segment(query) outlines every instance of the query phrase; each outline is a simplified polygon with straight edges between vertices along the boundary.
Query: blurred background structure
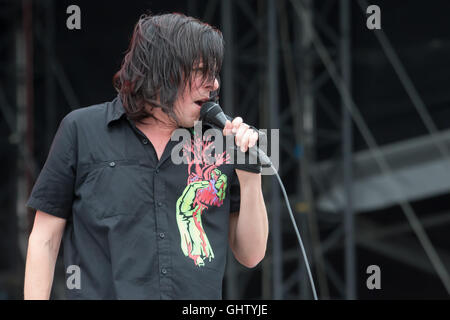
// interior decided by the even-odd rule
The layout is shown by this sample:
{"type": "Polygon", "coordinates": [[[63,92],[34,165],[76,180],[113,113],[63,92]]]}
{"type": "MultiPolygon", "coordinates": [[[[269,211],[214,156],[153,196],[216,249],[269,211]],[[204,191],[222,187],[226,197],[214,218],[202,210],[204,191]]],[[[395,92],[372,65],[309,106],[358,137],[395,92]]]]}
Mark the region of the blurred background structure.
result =
{"type": "MultiPolygon", "coordinates": [[[[37,176],[44,163],[59,122],[70,110],[114,99],[112,77],[119,68],[135,24],[141,14],[149,11],[153,13],[180,12],[196,17],[221,29],[226,43],[226,53],[221,75],[221,105],[229,115],[244,117],[244,121],[258,128],[280,128],[280,175],[285,184],[310,261],[319,297],[323,299],[447,299],[450,295],[450,59],[450,28],[447,15],[450,5],[446,0],[419,1],[357,0],[182,0],[113,2],[102,0],[0,0],[0,147],[1,151],[0,232],[0,299],[21,299],[27,241],[35,213],[25,209],[25,203],[37,176]],[[66,8],[73,3],[81,8],[81,30],[68,30],[66,8]],[[374,4],[381,8],[381,30],[369,30],[366,25],[368,6],[374,4]],[[370,265],[379,265],[381,272],[381,290],[369,290],[366,285],[370,265]]],[[[267,176],[263,180],[270,225],[269,245],[266,258],[253,270],[241,267],[230,254],[224,285],[225,299],[308,299],[312,297],[302,256],[275,177],[267,176]]],[[[52,295],[53,299],[64,299],[64,269],[59,258],[52,295]]]]}

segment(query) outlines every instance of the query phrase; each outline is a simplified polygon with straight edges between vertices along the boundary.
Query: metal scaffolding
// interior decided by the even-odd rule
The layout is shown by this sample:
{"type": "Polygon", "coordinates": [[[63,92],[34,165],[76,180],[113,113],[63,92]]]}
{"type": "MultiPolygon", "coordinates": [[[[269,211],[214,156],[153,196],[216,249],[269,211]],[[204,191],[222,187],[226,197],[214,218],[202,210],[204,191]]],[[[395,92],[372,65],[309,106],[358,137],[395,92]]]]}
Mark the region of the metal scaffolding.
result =
{"type": "MultiPolygon", "coordinates": [[[[314,30],[312,36],[314,47],[324,66],[344,102],[344,106],[352,117],[355,124],[361,133],[369,148],[370,152],[377,163],[383,175],[393,177],[393,172],[390,166],[381,152],[378,145],[360,112],[353,100],[350,89],[348,85],[348,77],[345,70],[338,71],[337,63],[333,61],[330,51],[324,44],[319,33],[314,30]]],[[[450,293],[449,289],[450,285],[448,273],[440,257],[428,237],[426,233],[410,203],[409,203],[404,196],[398,200],[398,204],[401,208],[407,220],[418,239],[446,290],[450,293]]],[[[352,253],[354,246],[353,239],[346,238],[346,275],[351,276],[353,271],[349,269],[354,267],[354,253],[352,253]]],[[[305,16],[304,12],[308,9],[303,1],[292,2],[299,16],[305,16]]],[[[355,298],[354,293],[352,288],[353,284],[349,281],[347,284],[347,298],[355,298]]],[[[431,117],[427,117],[423,119],[429,124],[430,134],[434,133],[432,129],[437,127],[431,125],[431,117]]],[[[346,218],[345,231],[352,230],[352,222],[346,218]]],[[[402,194],[401,187],[394,181],[397,193],[402,194]]],[[[425,108],[421,108],[419,113],[423,116],[427,114],[425,108]]],[[[351,190],[350,186],[346,185],[346,190],[351,190]]],[[[349,17],[348,12],[344,16],[349,17]]],[[[347,142],[343,141],[344,147],[347,142]]],[[[349,175],[346,179],[348,184],[349,175]]],[[[343,148],[348,150],[348,146],[343,148]]],[[[362,5],[363,9],[367,6],[362,5]]],[[[351,136],[347,135],[347,138],[351,136]]],[[[346,59],[345,57],[340,57],[346,59]]]]}
{"type": "MultiPolygon", "coordinates": [[[[397,260],[412,261],[401,255],[395,255],[382,244],[369,245],[363,236],[370,229],[366,220],[362,217],[356,233],[355,212],[352,205],[353,166],[352,127],[354,122],[369,147],[368,151],[378,165],[383,175],[394,177],[392,170],[386,161],[365,121],[354,102],[351,92],[351,9],[349,1],[329,1],[314,6],[311,1],[278,1],[276,7],[268,0],[266,10],[267,34],[257,33],[269,48],[265,75],[266,81],[259,90],[267,91],[270,95],[279,77],[273,70],[273,64],[283,65],[289,99],[288,108],[275,111],[272,104],[279,105],[281,101],[266,103],[270,98],[259,100],[261,113],[275,120],[280,113],[279,128],[283,129],[281,135],[295,137],[282,146],[286,153],[279,171],[284,178],[297,171],[296,192],[291,194],[292,202],[296,205],[300,227],[309,253],[313,256],[312,262],[321,298],[334,298],[357,299],[356,245],[380,252],[397,260]],[[317,213],[315,194],[325,193],[328,188],[324,173],[315,170],[315,151],[320,143],[331,139],[339,148],[335,153],[340,156],[334,159],[334,164],[328,172],[334,174],[341,172],[343,187],[345,193],[344,208],[340,213],[335,229],[325,239],[321,239],[317,213]],[[316,105],[336,122],[336,132],[323,132],[315,126],[315,109],[316,105]],[[334,248],[344,248],[344,273],[340,274],[326,255],[334,248]],[[341,100],[342,109],[340,115],[330,103],[326,92],[320,89],[331,82],[341,100]],[[338,28],[333,28],[329,22],[331,13],[337,7],[339,18],[338,28]],[[330,296],[328,281],[330,281],[341,296],[330,296]],[[277,46],[274,36],[278,28],[282,45],[277,46]],[[276,10],[282,18],[275,24],[272,10],[276,10]],[[298,30],[293,37],[288,34],[291,28],[298,30]],[[288,5],[294,10],[285,10],[288,5]],[[280,54],[270,51],[277,49],[280,54]]],[[[282,218],[286,212],[272,209],[280,200],[278,195],[272,193],[270,198],[271,231],[272,243],[268,255],[273,265],[263,264],[263,269],[270,269],[272,288],[270,298],[278,299],[298,297],[305,299],[311,297],[302,260],[296,246],[287,247],[283,239],[286,235],[279,231],[291,228],[282,218]],[[298,261],[298,269],[286,273],[286,264],[293,259],[298,261]],[[278,213],[282,219],[273,218],[278,213]]],[[[403,198],[398,203],[445,287],[448,287],[448,275],[440,257],[444,257],[443,252],[438,253],[428,238],[410,203],[403,198]]],[[[376,33],[405,86],[417,109],[441,153],[446,157],[446,149],[441,139],[437,137],[437,130],[413,86],[392,51],[388,49],[387,39],[383,33],[376,33]]],[[[245,58],[252,49],[236,46],[232,43],[229,56],[245,58]]],[[[224,100],[238,101],[244,113],[248,110],[235,88],[224,100]]],[[[230,39],[248,39],[248,33],[240,32],[238,38],[235,30],[230,39]]],[[[235,10],[244,9],[250,18],[249,12],[260,12],[235,3],[235,10]]],[[[246,275],[242,273],[235,274],[228,273],[228,277],[242,278],[246,275]]],[[[243,81],[249,95],[249,81],[243,81]]],[[[262,17],[252,17],[260,25],[262,17]]],[[[233,1],[227,2],[227,6],[232,6],[233,1]]],[[[230,297],[239,298],[236,293],[230,297]]],[[[233,82],[235,87],[241,84],[233,82]]],[[[246,120],[254,120],[247,116],[246,120]]],[[[242,59],[244,63],[250,61],[242,59]]]]}
{"type": "MultiPolygon", "coordinates": [[[[419,219],[411,203],[414,198],[401,183],[401,167],[393,163],[402,155],[406,158],[431,150],[437,151],[442,168],[449,169],[450,134],[439,131],[387,35],[381,30],[374,34],[428,132],[429,136],[392,146],[380,146],[355,102],[352,91],[352,28],[356,14],[365,16],[366,0],[358,0],[361,11],[355,10],[350,0],[333,0],[318,2],[311,0],[259,0],[249,1],[227,0],[187,0],[187,13],[213,25],[219,25],[225,39],[225,55],[221,81],[221,103],[226,113],[243,117],[246,122],[260,128],[280,128],[280,175],[282,180],[289,183],[288,194],[305,244],[320,299],[358,299],[357,247],[373,251],[430,274],[437,275],[446,291],[450,294],[450,254],[434,246],[424,229],[450,222],[450,213],[443,212],[419,219]],[[355,185],[368,179],[355,170],[360,165],[368,175],[379,175],[378,183],[394,191],[390,202],[399,205],[407,221],[386,227],[356,213],[362,206],[355,196],[355,185]],[[357,129],[369,148],[362,152],[354,153],[353,138],[357,129]],[[385,238],[394,235],[403,235],[412,230],[421,247],[406,238],[390,244],[385,238]],[[318,113],[327,115],[334,128],[325,130],[318,126],[318,113]],[[334,151],[326,160],[318,159],[318,150],[325,145],[334,151]],[[343,267],[329,256],[339,250],[343,267]]],[[[43,79],[46,129],[42,134],[43,145],[49,147],[57,127],[57,97],[63,98],[71,107],[79,107],[79,100],[74,89],[55,53],[55,0],[35,1],[1,0],[0,22],[10,26],[0,32],[3,38],[0,53],[6,62],[0,70],[0,106],[2,129],[8,138],[0,141],[3,157],[17,168],[17,173],[2,184],[2,207],[14,212],[19,225],[18,242],[24,263],[27,236],[31,221],[25,207],[25,200],[39,171],[33,135],[35,121],[33,87],[36,75],[43,79]],[[34,68],[33,58],[37,55],[45,62],[41,68],[34,68]],[[14,189],[14,205],[3,195],[10,194],[14,189]],[[14,23],[14,17],[22,18],[14,23]]],[[[258,267],[250,271],[239,264],[229,251],[225,281],[225,299],[247,299],[257,286],[258,295],[249,297],[259,299],[308,299],[312,297],[304,263],[275,177],[264,176],[263,187],[269,218],[269,241],[266,257],[258,267]]],[[[54,280],[56,299],[63,296],[64,279],[62,274],[54,280]]],[[[434,193],[445,188],[443,184],[435,186],[434,193]]],[[[0,292],[3,277],[0,273],[0,292]]]]}

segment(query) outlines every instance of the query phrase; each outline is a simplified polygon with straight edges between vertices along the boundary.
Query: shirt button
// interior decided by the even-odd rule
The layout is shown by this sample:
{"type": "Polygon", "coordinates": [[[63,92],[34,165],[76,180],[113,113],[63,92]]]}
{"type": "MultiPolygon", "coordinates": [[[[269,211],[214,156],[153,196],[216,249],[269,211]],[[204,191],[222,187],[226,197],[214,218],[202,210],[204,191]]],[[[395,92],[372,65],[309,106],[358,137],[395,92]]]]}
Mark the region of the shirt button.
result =
{"type": "Polygon", "coordinates": [[[115,162],[110,162],[109,165],[110,167],[114,167],[116,165],[115,162]]]}
{"type": "Polygon", "coordinates": [[[161,232],[159,235],[161,239],[164,239],[165,235],[165,234],[161,232]]]}
{"type": "Polygon", "coordinates": [[[148,144],[148,139],[143,139],[142,142],[144,145],[148,144]]]}
{"type": "Polygon", "coordinates": [[[157,174],[159,174],[160,170],[158,169],[156,169],[155,172],[157,174]]]}
{"type": "Polygon", "coordinates": [[[158,207],[161,207],[162,205],[161,201],[160,203],[159,201],[157,204],[158,207]]]}
{"type": "Polygon", "coordinates": [[[167,270],[164,268],[162,268],[161,271],[162,274],[165,275],[167,274],[167,270]]]}

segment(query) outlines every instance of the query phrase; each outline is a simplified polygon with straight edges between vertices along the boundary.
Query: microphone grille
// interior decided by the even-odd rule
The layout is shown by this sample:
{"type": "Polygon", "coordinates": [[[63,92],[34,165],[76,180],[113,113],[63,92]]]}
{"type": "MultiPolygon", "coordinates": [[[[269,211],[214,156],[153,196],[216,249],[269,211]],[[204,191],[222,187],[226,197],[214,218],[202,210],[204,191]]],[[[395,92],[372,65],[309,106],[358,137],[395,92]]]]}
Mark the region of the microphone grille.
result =
{"type": "Polygon", "coordinates": [[[206,121],[212,117],[223,111],[222,110],[221,108],[217,103],[209,101],[201,105],[202,106],[200,112],[200,119],[206,121]]]}

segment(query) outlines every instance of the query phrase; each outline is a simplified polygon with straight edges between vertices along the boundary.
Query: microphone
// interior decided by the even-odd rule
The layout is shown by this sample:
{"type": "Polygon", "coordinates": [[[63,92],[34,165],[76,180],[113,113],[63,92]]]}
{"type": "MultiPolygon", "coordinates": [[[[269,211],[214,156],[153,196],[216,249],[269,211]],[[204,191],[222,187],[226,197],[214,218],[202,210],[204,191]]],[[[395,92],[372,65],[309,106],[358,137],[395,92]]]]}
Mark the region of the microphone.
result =
{"type": "MultiPolygon", "coordinates": [[[[209,101],[202,104],[200,112],[200,119],[204,122],[212,125],[218,127],[216,128],[224,129],[226,122],[228,119],[224,113],[221,107],[216,102],[209,101]]],[[[255,148],[248,148],[249,154],[255,156],[260,162],[262,166],[267,167],[265,166],[271,167],[272,163],[269,157],[255,145],[255,148]]],[[[259,135],[259,131],[255,128],[258,133],[259,135]]]]}

